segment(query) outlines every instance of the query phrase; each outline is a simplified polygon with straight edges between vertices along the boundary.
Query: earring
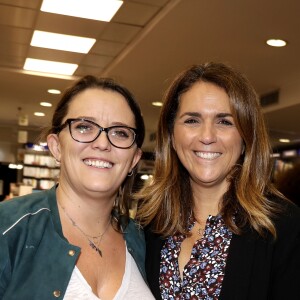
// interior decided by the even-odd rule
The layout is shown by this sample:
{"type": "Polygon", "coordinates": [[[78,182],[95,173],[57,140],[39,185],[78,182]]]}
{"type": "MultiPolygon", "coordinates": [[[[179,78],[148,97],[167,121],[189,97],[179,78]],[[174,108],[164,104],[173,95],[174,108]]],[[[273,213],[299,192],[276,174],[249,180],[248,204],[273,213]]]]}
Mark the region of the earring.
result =
{"type": "Polygon", "coordinates": [[[241,155],[243,155],[245,151],[245,146],[244,144],[242,150],[241,155]]]}
{"type": "Polygon", "coordinates": [[[133,168],[128,174],[127,176],[130,177],[133,175],[133,168]]]}

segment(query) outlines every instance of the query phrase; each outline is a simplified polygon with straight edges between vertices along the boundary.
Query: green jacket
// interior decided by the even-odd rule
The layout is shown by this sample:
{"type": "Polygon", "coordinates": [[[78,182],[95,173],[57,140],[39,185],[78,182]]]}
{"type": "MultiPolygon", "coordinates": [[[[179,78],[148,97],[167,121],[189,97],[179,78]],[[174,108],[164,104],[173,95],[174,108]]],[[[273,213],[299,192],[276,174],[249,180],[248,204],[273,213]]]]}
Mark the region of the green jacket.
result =
{"type": "MultiPolygon", "coordinates": [[[[80,253],[80,248],[69,243],[63,235],[57,206],[55,188],[54,186],[52,189],[20,197],[0,203],[0,300],[32,300],[63,299],[66,290],[72,273],[78,257],[80,253]]],[[[124,232],[124,237],[128,250],[133,257],[144,279],[145,279],[145,272],[144,268],[145,252],[144,234],[131,219],[124,232]]]]}

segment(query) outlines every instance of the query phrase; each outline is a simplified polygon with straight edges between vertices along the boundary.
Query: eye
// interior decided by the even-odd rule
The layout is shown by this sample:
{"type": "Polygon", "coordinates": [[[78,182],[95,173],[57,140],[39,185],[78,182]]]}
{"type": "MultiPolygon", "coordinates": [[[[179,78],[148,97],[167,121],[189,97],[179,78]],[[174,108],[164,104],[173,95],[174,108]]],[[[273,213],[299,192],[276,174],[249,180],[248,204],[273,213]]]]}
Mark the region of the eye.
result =
{"type": "Polygon", "coordinates": [[[128,139],[133,133],[127,128],[117,127],[112,129],[111,128],[110,132],[109,132],[112,137],[119,139],[128,139]]]}
{"type": "Polygon", "coordinates": [[[198,124],[199,122],[199,120],[195,118],[189,118],[183,121],[185,122],[183,123],[191,125],[198,124]]]}
{"type": "Polygon", "coordinates": [[[95,127],[90,123],[86,122],[75,122],[74,124],[73,122],[74,129],[78,132],[84,134],[84,133],[88,133],[94,130],[95,127]]]}
{"type": "Polygon", "coordinates": [[[223,125],[230,126],[234,125],[232,121],[225,118],[223,118],[219,120],[218,123],[219,124],[223,125]]]}

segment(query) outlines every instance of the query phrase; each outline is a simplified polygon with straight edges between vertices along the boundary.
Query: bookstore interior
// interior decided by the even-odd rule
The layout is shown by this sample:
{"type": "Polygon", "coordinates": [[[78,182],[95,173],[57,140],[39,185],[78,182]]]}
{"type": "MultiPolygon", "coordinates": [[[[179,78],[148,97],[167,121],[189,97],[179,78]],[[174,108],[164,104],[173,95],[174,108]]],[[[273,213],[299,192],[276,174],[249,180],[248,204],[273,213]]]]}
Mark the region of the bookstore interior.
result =
{"type": "MultiPolygon", "coordinates": [[[[47,89],[58,89],[62,91],[69,86],[70,81],[89,74],[117,79],[135,95],[141,105],[146,125],[146,142],[143,146],[144,153],[136,177],[136,189],[151,177],[154,161],[155,132],[162,96],[172,78],[189,65],[211,61],[228,63],[246,74],[261,97],[261,103],[265,108],[265,116],[270,122],[270,129],[288,139],[287,132],[293,139],[293,143],[286,141],[273,146],[273,177],[274,183],[281,172],[293,168],[300,160],[300,127],[299,118],[300,104],[299,15],[300,1],[292,0],[290,5],[282,5],[278,2],[252,0],[236,1],[137,0],[118,1],[108,18],[94,17],[101,9],[91,7],[91,16],[83,9],[67,11],[68,5],[62,5],[63,1],[29,0],[0,1],[1,39],[0,72],[0,201],[17,196],[50,188],[58,179],[60,170],[45,144],[36,143],[40,131],[39,123],[45,123],[42,118],[50,118],[49,110],[41,117],[35,110],[37,106],[58,103],[60,95],[47,95],[47,89]],[[68,73],[59,73],[39,68],[53,65],[68,66],[68,73]],[[76,41],[75,51],[70,41],[76,41]],[[30,118],[35,118],[36,126],[30,118]]],[[[90,8],[83,0],[83,8],[90,8]]],[[[98,4],[105,1],[93,1],[98,4]]]]}
{"type": "MultiPolygon", "coordinates": [[[[17,135],[18,142],[14,144],[15,149],[5,149],[6,147],[0,147],[0,201],[25,194],[51,188],[56,182],[59,176],[59,166],[49,151],[46,144],[24,141],[24,127],[17,135]]],[[[280,175],[283,171],[293,168],[295,164],[300,164],[300,144],[294,144],[280,147],[273,148],[272,159],[274,163],[273,168],[273,180],[276,181],[276,177],[280,175]]],[[[136,176],[136,188],[138,188],[147,180],[151,177],[154,161],[154,157],[153,152],[144,152],[142,159],[139,164],[138,168],[138,172],[136,176]]]]}

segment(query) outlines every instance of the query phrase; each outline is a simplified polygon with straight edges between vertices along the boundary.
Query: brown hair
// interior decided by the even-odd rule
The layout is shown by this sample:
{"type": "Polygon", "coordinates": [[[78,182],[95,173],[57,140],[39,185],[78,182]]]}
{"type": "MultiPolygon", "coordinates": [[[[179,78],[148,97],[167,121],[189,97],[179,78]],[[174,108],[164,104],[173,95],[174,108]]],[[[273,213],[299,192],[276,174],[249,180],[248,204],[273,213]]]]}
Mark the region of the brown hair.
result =
{"type": "Polygon", "coordinates": [[[152,229],[156,232],[165,236],[180,233],[187,234],[188,221],[193,209],[193,197],[188,173],[179,160],[172,146],[171,139],[173,132],[174,122],[178,109],[181,95],[189,90],[196,83],[201,81],[212,83],[224,89],[230,98],[230,106],[236,126],[243,140],[245,148],[244,153],[232,170],[230,178],[230,186],[221,203],[221,213],[227,225],[233,232],[238,234],[242,232],[243,227],[249,225],[262,235],[268,230],[276,237],[276,231],[272,219],[273,214],[278,210],[278,205],[268,199],[268,195],[273,194],[280,195],[271,183],[271,163],[270,159],[271,149],[263,117],[259,106],[258,97],[250,82],[240,73],[225,64],[217,63],[207,63],[200,65],[194,65],[179,74],[171,84],[165,95],[163,105],[158,124],[155,165],[153,179],[151,183],[143,188],[136,196],[141,201],[137,216],[142,225],[147,225],[151,223],[152,229]],[[234,221],[232,215],[236,216],[234,221]]]}
{"type": "MultiPolygon", "coordinates": [[[[145,132],[145,127],[144,122],[139,105],[138,104],[129,90],[112,79],[108,78],[98,78],[91,75],[87,75],[74,83],[74,85],[67,89],[64,93],[56,108],[52,118],[52,123],[50,127],[45,130],[44,137],[54,132],[56,135],[60,131],[63,120],[68,112],[69,106],[75,96],[87,89],[95,88],[113,91],[122,95],[133,113],[135,121],[136,135],[136,143],[138,148],[141,148],[144,140],[145,132]]],[[[120,225],[125,223],[121,219],[126,221],[129,217],[129,205],[131,201],[131,192],[135,175],[137,170],[134,168],[132,176],[127,176],[124,181],[120,190],[120,195],[113,211],[116,228],[120,229],[120,225]]]]}

